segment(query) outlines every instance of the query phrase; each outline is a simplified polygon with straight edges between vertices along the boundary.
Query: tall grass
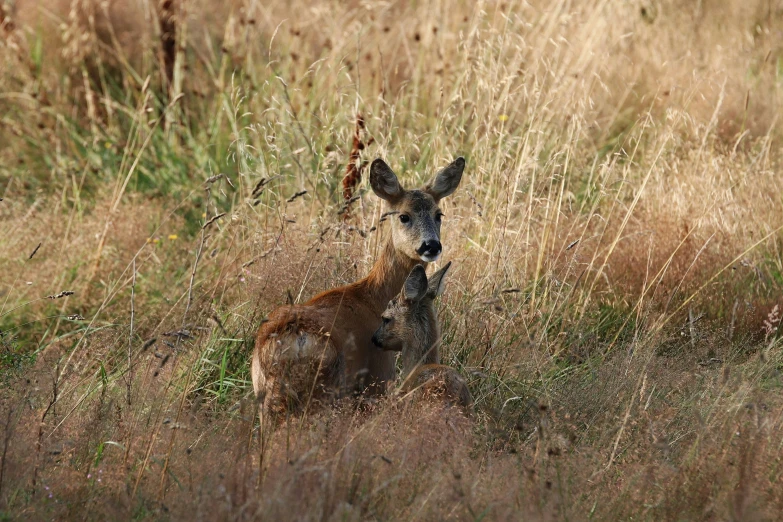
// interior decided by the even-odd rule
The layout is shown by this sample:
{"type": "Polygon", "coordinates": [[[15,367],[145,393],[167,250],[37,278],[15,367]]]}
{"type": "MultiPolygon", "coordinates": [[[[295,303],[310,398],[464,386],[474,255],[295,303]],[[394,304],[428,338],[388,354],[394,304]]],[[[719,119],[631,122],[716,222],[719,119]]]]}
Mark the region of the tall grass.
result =
{"type": "Polygon", "coordinates": [[[213,2],[191,0],[122,2],[75,0],[42,6],[20,0],[0,17],[0,258],[0,401],[0,513],[7,517],[230,518],[349,520],[382,519],[626,519],[766,519],[779,512],[780,370],[779,310],[783,285],[783,182],[779,179],[781,11],[768,2],[441,2],[213,2]],[[247,370],[254,332],[274,307],[365,275],[387,235],[382,206],[361,178],[364,161],[383,156],[407,186],[418,186],[458,154],[469,159],[462,185],[444,208],[444,261],[455,262],[441,306],[444,361],[460,370],[477,402],[475,418],[385,401],[359,408],[350,401],[309,417],[289,419],[271,433],[259,433],[247,370]]]}

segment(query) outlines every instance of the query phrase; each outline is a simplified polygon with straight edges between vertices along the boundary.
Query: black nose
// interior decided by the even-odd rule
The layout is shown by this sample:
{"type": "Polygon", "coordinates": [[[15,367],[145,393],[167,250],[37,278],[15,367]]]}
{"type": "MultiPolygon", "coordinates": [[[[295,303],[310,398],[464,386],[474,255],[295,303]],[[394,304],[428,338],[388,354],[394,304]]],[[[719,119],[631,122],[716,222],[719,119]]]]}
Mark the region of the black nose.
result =
{"type": "Polygon", "coordinates": [[[424,241],[417,251],[418,255],[436,256],[441,253],[442,247],[441,243],[437,240],[428,240],[424,241]]]}
{"type": "Polygon", "coordinates": [[[372,338],[372,342],[376,347],[381,348],[382,348],[382,346],[379,339],[378,338],[377,334],[378,333],[374,334],[372,338]]]}

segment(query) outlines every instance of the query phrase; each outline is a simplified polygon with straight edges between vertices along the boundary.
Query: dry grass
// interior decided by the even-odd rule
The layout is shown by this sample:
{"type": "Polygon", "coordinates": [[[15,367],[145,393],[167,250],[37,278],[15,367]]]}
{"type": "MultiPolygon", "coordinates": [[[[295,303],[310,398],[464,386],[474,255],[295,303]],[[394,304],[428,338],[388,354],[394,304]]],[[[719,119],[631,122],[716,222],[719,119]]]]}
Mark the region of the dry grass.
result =
{"type": "Polygon", "coordinates": [[[779,460],[782,432],[780,310],[783,281],[783,183],[779,175],[783,8],[771,2],[471,2],[208,2],[204,0],[117,2],[0,2],[0,355],[0,517],[316,520],[632,519],[769,520],[783,509],[779,460]],[[409,186],[420,183],[459,153],[469,159],[462,185],[444,208],[444,261],[455,262],[441,306],[444,360],[465,375],[477,404],[473,419],[387,400],[360,408],[349,402],[261,434],[254,418],[247,366],[254,331],[272,308],[366,274],[386,236],[381,204],[356,177],[365,161],[381,155],[409,186]]]}

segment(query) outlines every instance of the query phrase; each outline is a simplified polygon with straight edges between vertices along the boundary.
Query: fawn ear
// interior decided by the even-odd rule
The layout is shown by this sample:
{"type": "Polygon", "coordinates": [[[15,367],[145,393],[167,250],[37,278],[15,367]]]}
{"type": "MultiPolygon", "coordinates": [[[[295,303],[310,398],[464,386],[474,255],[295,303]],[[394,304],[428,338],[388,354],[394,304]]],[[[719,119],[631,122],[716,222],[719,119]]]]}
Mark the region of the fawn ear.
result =
{"type": "Polygon", "coordinates": [[[428,193],[437,201],[453,193],[457,188],[461,180],[465,165],[465,161],[463,157],[459,157],[442,170],[424,187],[424,191],[428,193]]]}
{"type": "Polygon", "coordinates": [[[382,159],[378,158],[373,161],[370,168],[370,184],[375,194],[379,197],[393,204],[402,197],[405,191],[401,186],[395,174],[391,169],[382,159]]]}
{"type": "Polygon", "coordinates": [[[426,274],[424,267],[420,265],[416,265],[411,272],[405,282],[403,288],[403,295],[406,300],[414,302],[421,300],[425,295],[427,291],[428,285],[426,274]]]}
{"type": "Polygon", "coordinates": [[[445,283],[446,275],[452,263],[451,261],[430,276],[428,284],[427,297],[434,298],[441,295],[445,289],[445,283]]]}

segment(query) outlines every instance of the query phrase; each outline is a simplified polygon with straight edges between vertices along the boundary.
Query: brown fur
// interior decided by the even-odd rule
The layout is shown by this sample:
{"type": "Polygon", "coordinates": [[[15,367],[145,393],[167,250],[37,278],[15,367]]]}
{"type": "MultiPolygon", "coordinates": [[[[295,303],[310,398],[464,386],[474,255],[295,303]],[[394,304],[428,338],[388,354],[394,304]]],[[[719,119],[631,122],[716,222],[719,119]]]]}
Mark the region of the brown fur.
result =
{"type": "Polygon", "coordinates": [[[303,305],[286,306],[276,309],[258,332],[254,357],[254,386],[271,412],[280,413],[292,405],[298,410],[305,406],[312,390],[316,402],[328,396],[343,394],[366,370],[372,392],[381,392],[385,382],[394,378],[394,363],[392,355],[361,349],[360,342],[368,343],[379,321],[384,305],[398,290],[411,267],[418,262],[397,253],[391,240],[367,277],[355,283],[319,294],[303,305]]]}
{"type": "Polygon", "coordinates": [[[392,236],[367,277],[357,282],[321,293],[303,305],[283,306],[272,312],[257,334],[251,366],[254,389],[262,411],[278,415],[290,411],[303,411],[351,391],[366,391],[372,395],[384,394],[388,382],[395,378],[394,354],[377,350],[371,343],[371,338],[380,323],[386,304],[397,294],[411,269],[425,260],[417,252],[422,242],[440,238],[439,199],[453,192],[460,180],[464,161],[460,158],[436,176],[432,183],[422,190],[405,191],[398,183],[396,177],[382,161],[376,160],[371,167],[371,183],[376,194],[389,202],[392,213],[392,236]],[[405,223],[396,217],[406,215],[405,223]]]}
{"type": "Polygon", "coordinates": [[[404,285],[402,294],[389,303],[382,316],[383,322],[373,337],[373,343],[383,350],[401,351],[404,378],[400,388],[401,393],[426,400],[433,400],[462,408],[465,413],[471,412],[473,400],[465,381],[457,371],[449,366],[440,364],[439,350],[440,338],[440,329],[433,300],[443,292],[445,277],[451,262],[427,279],[423,267],[414,267],[404,285]]]}
{"type": "Polygon", "coordinates": [[[451,406],[459,406],[466,414],[472,411],[473,399],[466,382],[458,372],[450,366],[439,364],[420,365],[406,378],[401,388],[401,392],[405,394],[412,393],[419,393],[424,400],[444,402],[451,406]]]}

